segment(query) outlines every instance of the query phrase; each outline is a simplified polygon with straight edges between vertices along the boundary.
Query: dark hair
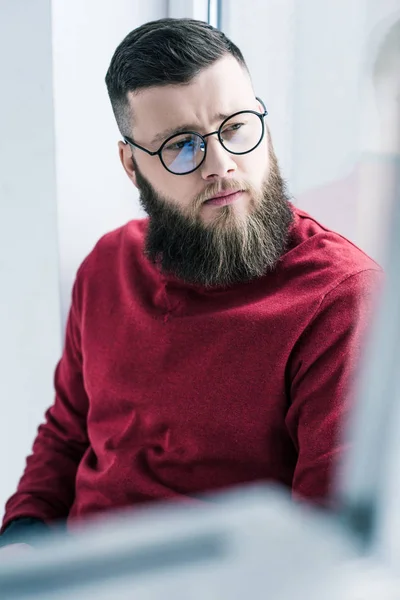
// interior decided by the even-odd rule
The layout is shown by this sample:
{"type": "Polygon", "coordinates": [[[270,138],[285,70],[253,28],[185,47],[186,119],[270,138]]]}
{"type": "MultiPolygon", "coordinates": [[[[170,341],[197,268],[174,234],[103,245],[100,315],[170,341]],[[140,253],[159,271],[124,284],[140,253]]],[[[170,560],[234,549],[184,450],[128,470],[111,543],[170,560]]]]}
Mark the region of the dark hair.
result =
{"type": "Polygon", "coordinates": [[[203,69],[211,65],[224,56],[230,53],[246,70],[247,67],[241,51],[219,30],[204,22],[191,19],[179,19],[165,18],[146,23],[129,33],[116,49],[112,59],[105,79],[114,114],[119,128],[123,135],[129,135],[132,122],[127,94],[141,89],[171,84],[187,84],[203,69]]]}

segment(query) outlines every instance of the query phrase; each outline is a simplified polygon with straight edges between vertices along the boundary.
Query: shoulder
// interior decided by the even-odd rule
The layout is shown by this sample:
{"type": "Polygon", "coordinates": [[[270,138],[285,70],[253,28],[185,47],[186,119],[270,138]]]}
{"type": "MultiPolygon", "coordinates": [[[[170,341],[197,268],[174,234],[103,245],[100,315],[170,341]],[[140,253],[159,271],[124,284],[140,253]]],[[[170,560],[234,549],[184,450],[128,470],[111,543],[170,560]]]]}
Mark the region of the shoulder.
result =
{"type": "Polygon", "coordinates": [[[322,298],[344,282],[371,281],[381,280],[382,270],[378,264],[353,242],[323,225],[307,213],[295,207],[294,212],[295,219],[291,232],[288,248],[281,260],[280,269],[286,272],[291,279],[299,278],[308,290],[313,290],[322,298]]]}
{"type": "Polygon", "coordinates": [[[83,279],[90,278],[94,275],[99,276],[103,273],[111,273],[128,253],[133,259],[142,257],[145,236],[147,228],[147,219],[131,220],[122,226],[102,236],[80,266],[78,270],[77,279],[83,279]]]}

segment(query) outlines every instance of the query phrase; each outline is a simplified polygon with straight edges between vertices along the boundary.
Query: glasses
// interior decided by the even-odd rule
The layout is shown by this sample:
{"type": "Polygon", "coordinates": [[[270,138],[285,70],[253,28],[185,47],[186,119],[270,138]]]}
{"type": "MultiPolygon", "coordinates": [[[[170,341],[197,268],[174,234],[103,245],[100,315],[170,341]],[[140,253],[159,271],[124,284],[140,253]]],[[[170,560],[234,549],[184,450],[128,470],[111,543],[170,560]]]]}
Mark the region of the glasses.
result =
{"type": "Polygon", "coordinates": [[[171,173],[178,175],[185,175],[191,173],[200,167],[206,158],[207,150],[207,138],[213,135],[218,135],[219,141],[225,150],[234,155],[243,155],[251,152],[257,148],[263,139],[265,132],[264,118],[268,113],[262,99],[256,98],[265,110],[261,113],[253,110],[240,111],[228,117],[223,121],[218,130],[204,135],[191,131],[187,131],[172,135],[165,140],[157,151],[153,152],[135,143],[131,138],[124,136],[125,143],[137,148],[152,156],[158,156],[165,169],[171,173]]]}

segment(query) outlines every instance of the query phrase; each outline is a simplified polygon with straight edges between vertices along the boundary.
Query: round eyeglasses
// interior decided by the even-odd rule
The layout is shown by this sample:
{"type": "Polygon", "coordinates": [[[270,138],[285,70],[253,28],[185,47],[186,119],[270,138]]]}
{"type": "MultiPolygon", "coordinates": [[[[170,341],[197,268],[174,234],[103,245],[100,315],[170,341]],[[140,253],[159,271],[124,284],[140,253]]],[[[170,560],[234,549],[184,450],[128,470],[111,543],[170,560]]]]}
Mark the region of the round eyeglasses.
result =
{"type": "Polygon", "coordinates": [[[249,153],[256,149],[263,139],[265,132],[264,118],[268,113],[263,102],[260,98],[256,98],[265,110],[261,113],[251,110],[240,111],[228,117],[223,121],[218,130],[204,135],[191,131],[186,131],[172,135],[165,140],[157,151],[153,152],[139,145],[129,137],[124,136],[125,143],[137,148],[152,156],[158,155],[161,162],[167,171],[177,175],[187,175],[200,167],[206,158],[207,148],[206,138],[213,135],[218,135],[219,141],[225,150],[234,155],[241,155],[249,153]]]}

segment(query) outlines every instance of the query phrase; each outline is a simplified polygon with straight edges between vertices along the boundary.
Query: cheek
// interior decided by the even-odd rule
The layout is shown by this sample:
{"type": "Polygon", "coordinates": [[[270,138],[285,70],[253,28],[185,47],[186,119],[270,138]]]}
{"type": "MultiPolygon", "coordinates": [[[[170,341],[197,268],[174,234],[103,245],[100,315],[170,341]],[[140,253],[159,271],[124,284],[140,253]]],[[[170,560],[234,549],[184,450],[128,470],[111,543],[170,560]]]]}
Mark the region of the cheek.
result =
{"type": "Polygon", "coordinates": [[[170,180],[171,175],[165,169],[157,156],[152,157],[148,156],[144,156],[138,164],[140,170],[144,176],[151,184],[156,192],[161,195],[164,196],[168,195],[168,188],[171,187],[170,180]]]}
{"type": "Polygon", "coordinates": [[[251,153],[240,158],[237,162],[238,168],[242,176],[255,186],[262,185],[269,170],[269,156],[267,144],[263,143],[251,153]]]}
{"type": "Polygon", "coordinates": [[[161,190],[162,194],[169,199],[169,201],[179,208],[184,209],[190,206],[195,194],[195,188],[193,182],[190,184],[190,175],[180,176],[182,177],[171,175],[169,179],[164,181],[164,185],[161,190]]]}
{"type": "Polygon", "coordinates": [[[182,208],[190,205],[190,201],[195,196],[197,183],[196,178],[191,175],[179,176],[169,173],[163,166],[157,157],[148,157],[158,161],[149,164],[149,160],[144,164],[142,170],[143,174],[148,180],[159,195],[169,201],[170,203],[182,208]]]}
{"type": "Polygon", "coordinates": [[[204,184],[198,174],[193,173],[184,176],[170,175],[165,183],[165,195],[179,208],[183,210],[192,208],[193,201],[196,196],[204,190],[204,184]]]}

